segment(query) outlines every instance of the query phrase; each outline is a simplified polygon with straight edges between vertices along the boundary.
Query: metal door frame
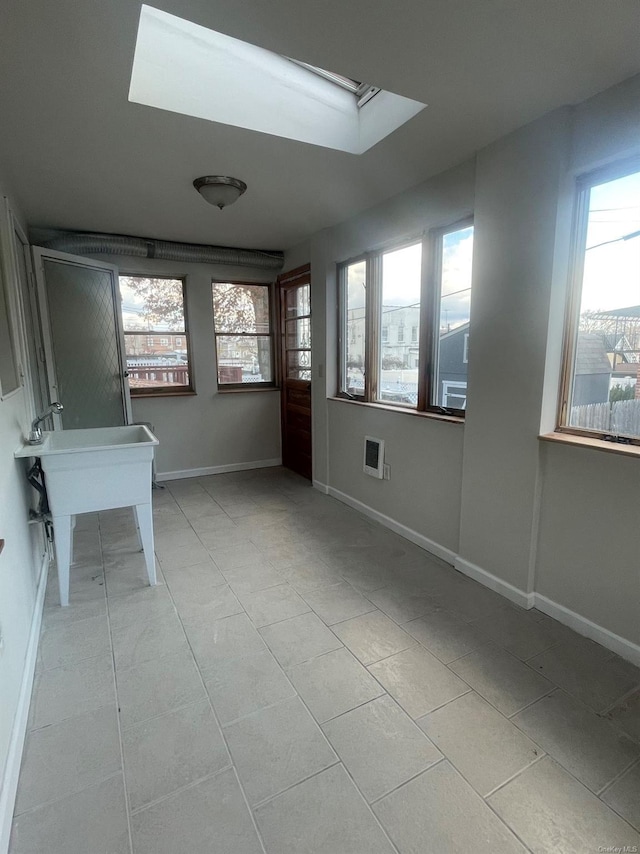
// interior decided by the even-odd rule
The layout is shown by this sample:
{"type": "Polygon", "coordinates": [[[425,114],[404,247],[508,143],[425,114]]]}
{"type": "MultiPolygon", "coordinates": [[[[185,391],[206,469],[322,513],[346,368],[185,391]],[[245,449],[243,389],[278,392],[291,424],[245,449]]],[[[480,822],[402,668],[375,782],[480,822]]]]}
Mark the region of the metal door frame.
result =
{"type": "MultiPolygon", "coordinates": [[[[116,265],[37,246],[31,246],[38,293],[48,386],[51,401],[57,399],[57,380],[48,302],[44,265],[45,260],[59,261],[74,266],[93,268],[108,272],[111,277],[114,300],[114,329],[118,342],[118,348],[123,409],[125,425],[133,423],[129,385],[126,376],[126,360],[119,283],[119,270],[116,265]]],[[[53,417],[55,429],[63,429],[61,416],[56,413],[53,417]]]]}

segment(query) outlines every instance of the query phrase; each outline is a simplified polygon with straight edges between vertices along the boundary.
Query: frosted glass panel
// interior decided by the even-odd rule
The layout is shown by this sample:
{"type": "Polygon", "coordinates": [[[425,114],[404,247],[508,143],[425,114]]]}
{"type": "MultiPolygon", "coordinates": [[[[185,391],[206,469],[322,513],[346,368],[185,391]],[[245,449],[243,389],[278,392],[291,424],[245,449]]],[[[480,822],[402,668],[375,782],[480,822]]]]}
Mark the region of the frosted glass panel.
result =
{"type": "Polygon", "coordinates": [[[65,429],[124,425],[125,421],[122,382],[122,371],[113,277],[109,271],[86,267],[45,258],[44,269],[59,399],[63,404],[62,422],[65,429]]]}

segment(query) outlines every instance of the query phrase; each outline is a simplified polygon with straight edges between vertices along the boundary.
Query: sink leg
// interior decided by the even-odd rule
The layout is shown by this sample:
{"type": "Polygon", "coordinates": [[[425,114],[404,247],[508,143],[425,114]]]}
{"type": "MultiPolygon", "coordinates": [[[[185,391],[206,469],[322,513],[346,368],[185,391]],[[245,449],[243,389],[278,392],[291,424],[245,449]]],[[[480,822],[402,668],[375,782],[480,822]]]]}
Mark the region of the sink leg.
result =
{"type": "Polygon", "coordinates": [[[153,524],[152,504],[143,504],[135,505],[135,511],[139,534],[143,547],[145,557],[145,561],[150,585],[153,586],[157,584],[155,564],[153,524]]]}
{"type": "Polygon", "coordinates": [[[59,594],[61,606],[68,606],[69,602],[69,570],[71,555],[72,531],[71,516],[53,516],[53,521],[55,549],[59,586],[59,594]]]}

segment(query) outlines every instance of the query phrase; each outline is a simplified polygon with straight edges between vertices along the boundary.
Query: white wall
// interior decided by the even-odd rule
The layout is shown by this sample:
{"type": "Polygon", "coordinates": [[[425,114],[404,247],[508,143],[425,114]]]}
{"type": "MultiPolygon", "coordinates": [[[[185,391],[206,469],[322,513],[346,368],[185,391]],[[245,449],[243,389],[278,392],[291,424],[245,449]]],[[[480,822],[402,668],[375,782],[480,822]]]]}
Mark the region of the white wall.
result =
{"type": "Polygon", "coordinates": [[[160,441],[155,464],[159,474],[206,468],[272,461],[280,459],[280,396],[278,390],[269,390],[219,393],[217,389],[211,282],[213,278],[232,281],[269,282],[275,279],[275,274],[250,268],[239,268],[102,255],[101,258],[117,265],[122,273],[186,277],[186,297],[190,336],[192,365],[197,395],[190,396],[159,397],[133,400],[134,420],[151,422],[160,441]]]}
{"type": "Polygon", "coordinates": [[[429,181],[311,239],[287,253],[286,267],[311,260],[314,345],[314,478],[336,494],[359,502],[456,554],[456,566],[524,605],[538,604],[633,659],[640,660],[640,579],[637,525],[637,495],[640,461],[601,451],[543,443],[538,433],[553,429],[558,388],[575,175],[640,151],[640,77],[629,80],[579,106],[560,109],[481,150],[474,161],[429,181]],[[468,407],[465,426],[328,399],[336,392],[336,263],[453,221],[474,211],[475,235],[468,407]],[[389,482],[372,480],[361,473],[362,440],[366,433],[385,439],[392,476],[389,482]]]}
{"type": "MultiPolygon", "coordinates": [[[[0,633],[4,644],[0,656],[0,850],[2,850],[13,801],[12,787],[16,786],[21,744],[10,766],[9,761],[12,738],[18,735],[15,725],[19,710],[19,702],[29,700],[28,685],[23,685],[23,677],[29,666],[27,656],[37,591],[44,550],[41,525],[28,526],[28,513],[33,497],[25,476],[26,460],[14,460],[13,454],[28,429],[30,418],[30,405],[23,387],[0,401],[0,538],[5,539],[5,546],[0,558],[0,633]]],[[[13,309],[19,310],[19,304],[15,270],[11,263],[7,216],[4,208],[0,214],[0,228],[2,239],[0,258],[4,260],[3,271],[7,278],[13,309]]],[[[4,206],[1,190],[0,202],[4,206]]]]}

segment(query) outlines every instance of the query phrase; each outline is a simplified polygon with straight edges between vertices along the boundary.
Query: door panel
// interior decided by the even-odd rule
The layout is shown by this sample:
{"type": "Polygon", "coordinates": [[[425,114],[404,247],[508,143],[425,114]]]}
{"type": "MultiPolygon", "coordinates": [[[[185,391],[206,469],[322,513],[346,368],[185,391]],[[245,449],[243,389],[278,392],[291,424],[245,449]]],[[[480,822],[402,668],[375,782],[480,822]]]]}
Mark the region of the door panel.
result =
{"type": "Polygon", "coordinates": [[[50,399],[59,399],[65,406],[58,425],[65,429],[123,425],[131,422],[129,392],[125,365],[117,267],[108,264],[35,247],[34,251],[44,329],[50,399]]]}
{"type": "Polygon", "coordinates": [[[280,364],[282,396],[282,432],[283,464],[308,479],[312,478],[311,390],[311,328],[310,273],[308,266],[279,277],[281,357],[280,364]]]}

